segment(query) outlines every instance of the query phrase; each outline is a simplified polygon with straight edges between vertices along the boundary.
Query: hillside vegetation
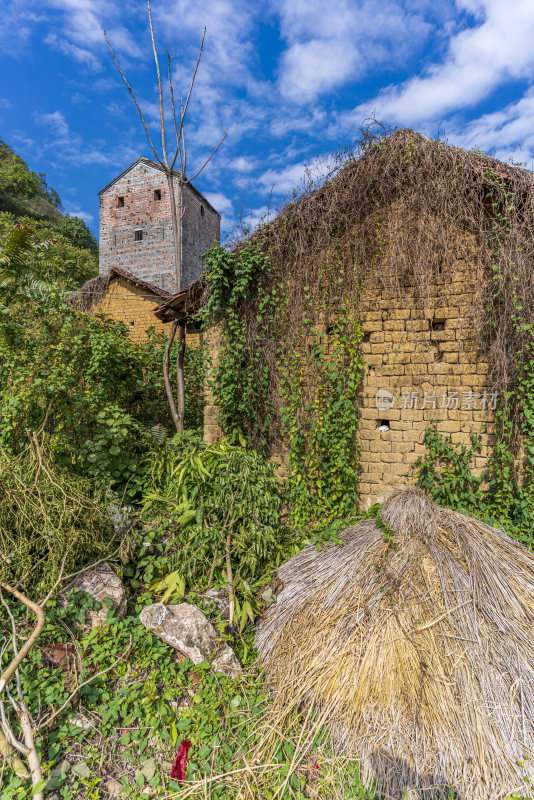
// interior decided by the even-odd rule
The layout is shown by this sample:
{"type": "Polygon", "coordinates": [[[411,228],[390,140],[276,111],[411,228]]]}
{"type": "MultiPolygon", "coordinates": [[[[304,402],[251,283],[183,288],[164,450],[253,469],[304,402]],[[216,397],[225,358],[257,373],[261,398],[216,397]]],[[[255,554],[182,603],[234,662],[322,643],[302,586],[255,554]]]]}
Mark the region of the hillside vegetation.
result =
{"type": "Polygon", "coordinates": [[[93,235],[82,220],[64,213],[61,200],[57,192],[48,186],[45,175],[31,171],[25,161],[16,154],[9,145],[0,139],[0,246],[4,243],[16,223],[32,229],[32,239],[35,244],[46,241],[53,242],[53,247],[48,248],[46,270],[48,277],[55,279],[64,289],[73,289],[98,273],[98,245],[93,235]]]}

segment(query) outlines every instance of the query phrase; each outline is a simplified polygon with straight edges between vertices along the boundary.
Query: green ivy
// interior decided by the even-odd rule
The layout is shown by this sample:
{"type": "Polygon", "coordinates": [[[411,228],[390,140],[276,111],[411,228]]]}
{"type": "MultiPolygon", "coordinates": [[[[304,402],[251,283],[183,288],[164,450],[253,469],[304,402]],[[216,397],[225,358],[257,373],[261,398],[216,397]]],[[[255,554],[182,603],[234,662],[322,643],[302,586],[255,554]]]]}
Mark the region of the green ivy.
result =
{"type": "Polygon", "coordinates": [[[241,313],[242,307],[253,287],[259,287],[260,276],[269,271],[268,260],[258,247],[248,244],[231,253],[218,246],[213,246],[204,257],[208,269],[207,280],[209,291],[208,301],[203,311],[203,317],[207,324],[217,324],[221,325],[222,343],[213,377],[212,386],[219,411],[219,423],[231,442],[236,443],[240,437],[252,435],[254,444],[261,450],[268,449],[271,433],[272,409],[269,403],[269,368],[261,363],[262,350],[261,339],[258,334],[261,324],[272,335],[275,322],[276,290],[261,294],[252,335],[247,337],[244,320],[241,313]]]}
{"type": "Polygon", "coordinates": [[[273,430],[280,425],[288,449],[286,491],[291,522],[297,528],[353,513],[357,500],[359,450],[356,439],[358,422],[357,395],[362,369],[361,332],[354,306],[343,299],[343,283],[336,258],[329,253],[323,264],[319,303],[307,285],[303,289],[306,301],[304,315],[294,328],[289,287],[275,283],[272,265],[260,238],[230,253],[219,247],[212,248],[206,257],[208,272],[208,300],[204,310],[206,324],[220,324],[222,345],[213,374],[212,387],[222,429],[234,442],[243,436],[267,455],[274,444],[273,430]],[[275,364],[265,359],[265,340],[276,353],[275,364]],[[276,410],[273,397],[277,390],[281,404],[276,410]]]}

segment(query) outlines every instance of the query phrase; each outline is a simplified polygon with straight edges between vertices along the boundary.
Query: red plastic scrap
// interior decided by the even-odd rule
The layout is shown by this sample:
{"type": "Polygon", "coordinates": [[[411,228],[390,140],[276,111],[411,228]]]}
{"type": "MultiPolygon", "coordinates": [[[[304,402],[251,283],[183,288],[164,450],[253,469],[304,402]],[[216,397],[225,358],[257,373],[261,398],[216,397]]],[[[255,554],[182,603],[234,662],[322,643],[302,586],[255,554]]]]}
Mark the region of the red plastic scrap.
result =
{"type": "Polygon", "coordinates": [[[187,758],[187,751],[191,746],[191,742],[186,739],[181,741],[178,749],[176,758],[171,771],[171,778],[176,779],[180,783],[185,781],[187,758]]]}

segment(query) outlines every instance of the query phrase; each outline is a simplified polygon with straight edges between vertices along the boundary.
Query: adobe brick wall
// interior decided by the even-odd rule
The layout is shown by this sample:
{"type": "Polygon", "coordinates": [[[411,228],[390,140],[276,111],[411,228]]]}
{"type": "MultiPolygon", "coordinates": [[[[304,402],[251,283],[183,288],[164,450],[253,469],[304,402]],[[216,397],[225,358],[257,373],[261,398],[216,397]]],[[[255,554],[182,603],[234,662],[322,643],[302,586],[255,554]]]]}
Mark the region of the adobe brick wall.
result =
{"type": "MultiPolygon", "coordinates": [[[[484,283],[474,238],[452,232],[448,253],[441,272],[428,283],[425,301],[417,299],[412,286],[395,294],[388,293],[371,276],[367,281],[361,298],[359,315],[363,333],[362,351],[365,362],[359,393],[359,408],[354,410],[360,417],[358,440],[361,447],[360,468],[360,488],[362,507],[368,507],[392,490],[410,484],[409,467],[425,451],[423,436],[431,420],[438,420],[438,430],[444,434],[451,434],[453,442],[470,445],[469,431],[482,435],[482,452],[475,460],[475,473],[480,474],[487,465],[493,441],[495,400],[489,378],[489,364],[480,353],[480,336],[474,324],[474,310],[481,304],[477,289],[484,283]],[[382,394],[388,392],[394,399],[393,405],[385,410],[377,408],[376,394],[379,389],[382,394]],[[386,421],[389,430],[381,433],[379,426],[386,421]]],[[[216,421],[217,411],[211,393],[207,389],[204,430],[205,441],[211,442],[222,436],[216,421]]],[[[214,327],[206,336],[208,351],[214,364],[220,348],[220,331],[214,327]]],[[[284,474],[287,451],[273,453],[273,460],[280,464],[280,474],[284,474]]]]}
{"type": "MultiPolygon", "coordinates": [[[[113,267],[118,267],[172,294],[176,289],[176,279],[173,260],[173,243],[171,214],[166,175],[154,166],[141,161],[100,194],[100,248],[99,273],[105,274],[113,267]],[[136,229],[143,230],[143,239],[135,242],[134,233],[136,229]],[[117,197],[124,197],[124,206],[118,207],[117,197]],[[156,200],[153,193],[157,190],[161,192],[161,200],[156,200]]],[[[183,190],[182,250],[183,266],[183,287],[189,284],[202,272],[202,262],[200,256],[220,237],[220,217],[193,187],[186,185],[183,190]]]]}
{"type": "Polygon", "coordinates": [[[408,291],[396,299],[384,298],[379,287],[369,281],[362,298],[360,317],[364,337],[362,347],[365,363],[360,390],[360,488],[363,505],[369,506],[386,493],[409,483],[409,466],[426,451],[423,441],[424,432],[432,420],[437,420],[440,433],[451,434],[453,442],[470,445],[470,430],[482,436],[482,451],[475,461],[475,474],[480,474],[487,464],[493,442],[495,397],[489,378],[489,365],[480,352],[480,341],[473,314],[480,301],[477,292],[483,281],[474,241],[468,237],[458,237],[449,249],[449,260],[428,287],[428,302],[416,301],[408,291]],[[396,400],[388,409],[377,409],[377,391],[390,393],[396,400]],[[379,431],[380,422],[387,422],[389,431],[379,431]]]}
{"type": "MultiPolygon", "coordinates": [[[[129,335],[132,340],[139,343],[146,340],[148,328],[154,328],[157,333],[163,333],[167,338],[169,330],[169,324],[165,325],[153,313],[154,308],[161,304],[162,298],[148,292],[145,288],[138,287],[121,278],[117,278],[111,281],[104,297],[91,308],[91,314],[102,313],[113,320],[122,322],[128,327],[129,335]]],[[[199,333],[187,333],[187,346],[197,346],[199,342],[199,333]]]]}

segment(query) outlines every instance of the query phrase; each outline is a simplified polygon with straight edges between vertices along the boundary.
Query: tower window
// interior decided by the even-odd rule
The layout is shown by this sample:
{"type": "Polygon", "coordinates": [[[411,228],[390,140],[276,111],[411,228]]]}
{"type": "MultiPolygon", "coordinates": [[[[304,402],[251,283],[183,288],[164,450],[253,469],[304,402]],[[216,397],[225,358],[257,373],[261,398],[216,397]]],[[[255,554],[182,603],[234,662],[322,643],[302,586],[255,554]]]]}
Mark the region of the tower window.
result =
{"type": "Polygon", "coordinates": [[[162,194],[161,190],[160,189],[156,189],[155,191],[154,189],[154,200],[158,201],[161,200],[162,194]]]}
{"type": "Polygon", "coordinates": [[[141,229],[136,229],[134,233],[134,240],[137,241],[142,241],[143,239],[143,230],[141,229]]]}
{"type": "Polygon", "coordinates": [[[124,207],[124,196],[118,196],[117,199],[117,207],[124,207]]]}
{"type": "Polygon", "coordinates": [[[201,205],[200,208],[200,212],[201,216],[204,216],[205,212],[205,209],[203,205],[201,205]]]}

